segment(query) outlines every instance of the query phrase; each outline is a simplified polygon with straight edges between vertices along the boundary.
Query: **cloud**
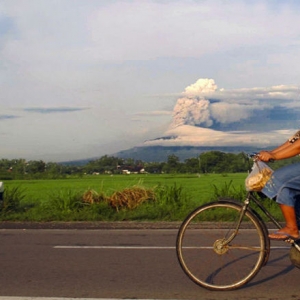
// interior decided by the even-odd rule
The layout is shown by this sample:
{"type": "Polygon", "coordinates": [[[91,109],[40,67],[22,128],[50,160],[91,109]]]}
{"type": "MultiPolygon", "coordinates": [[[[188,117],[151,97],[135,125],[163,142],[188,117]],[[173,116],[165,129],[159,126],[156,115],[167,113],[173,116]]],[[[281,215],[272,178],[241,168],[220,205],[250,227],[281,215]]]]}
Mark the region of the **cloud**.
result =
{"type": "Polygon", "coordinates": [[[223,124],[228,124],[242,121],[247,119],[252,116],[253,112],[258,108],[256,105],[243,104],[233,103],[220,102],[216,103],[212,103],[210,106],[210,112],[213,120],[218,123],[223,124]]]}
{"type": "Polygon", "coordinates": [[[211,147],[220,146],[255,146],[264,147],[273,146],[281,139],[285,140],[293,134],[295,130],[290,130],[262,132],[261,133],[255,132],[240,131],[226,132],[206,128],[196,127],[187,125],[182,125],[182,126],[166,131],[163,137],[145,141],[143,145],[146,146],[155,146],[159,145],[164,146],[213,146],[211,147]]]}
{"type": "Polygon", "coordinates": [[[138,60],[166,56],[171,53],[176,57],[197,57],[206,53],[218,52],[221,44],[224,51],[234,46],[249,47],[259,39],[263,46],[277,39],[298,36],[298,31],[294,26],[300,25],[297,13],[287,4],[282,8],[286,13],[282,13],[275,10],[271,13],[268,1],[256,2],[250,5],[243,1],[231,1],[229,5],[221,1],[171,1],[166,3],[162,1],[115,1],[97,8],[89,20],[90,37],[99,52],[92,51],[91,55],[113,59],[129,60],[131,59],[138,60]],[[286,14],[290,17],[289,23],[295,25],[290,28],[286,26],[286,14]],[[272,27],[265,26],[267,20],[271,23],[272,27]],[[137,23],[143,25],[137,27],[137,23]],[[150,42],[156,39],[156,43],[150,42]]]}
{"type": "MultiPolygon", "coordinates": [[[[31,5],[21,2],[16,5],[14,0],[4,1],[2,13],[11,27],[17,28],[14,32],[10,31],[9,42],[5,48],[5,55],[20,63],[32,60],[33,63],[50,61],[55,64],[61,60],[64,64],[75,63],[90,63],[108,61],[145,60],[171,56],[176,57],[198,57],[203,55],[220,51],[220,44],[224,51],[234,48],[243,47],[250,47],[260,40],[262,48],[282,39],[293,41],[293,46],[297,47],[299,20],[298,15],[299,11],[293,5],[285,4],[282,10],[272,10],[268,1],[261,1],[248,5],[246,1],[233,1],[227,4],[222,1],[170,1],[166,3],[162,1],[83,1],[86,3],[71,0],[48,2],[31,0],[31,5]],[[23,58],[19,57],[19,53],[23,53],[23,58]],[[265,26],[268,22],[271,26],[265,26]]],[[[277,8],[281,6],[276,2],[277,8]]]]}
{"type": "Polygon", "coordinates": [[[263,118],[278,129],[282,127],[290,126],[291,121],[295,121],[295,117],[300,111],[299,102],[300,98],[298,86],[280,86],[240,89],[227,90],[223,89],[218,89],[213,79],[200,79],[195,83],[186,88],[184,93],[185,97],[178,99],[174,108],[173,119],[173,126],[184,125],[192,125],[211,128],[216,128],[224,130],[232,130],[229,124],[234,124],[236,130],[239,130],[239,126],[244,128],[246,123],[250,129],[254,129],[258,130],[261,125],[263,118]],[[196,93],[186,94],[191,86],[196,93]]]}
{"type": "MultiPolygon", "coordinates": [[[[134,113],[132,118],[130,120],[134,122],[147,123],[147,124],[151,123],[155,124],[159,118],[160,121],[161,120],[165,120],[165,122],[169,123],[170,119],[170,118],[172,115],[172,111],[166,110],[161,110],[159,111],[147,111],[134,113]]],[[[142,129],[145,134],[150,133],[149,127],[142,129]]]]}
{"type": "Polygon", "coordinates": [[[1,115],[0,113],[0,121],[3,120],[7,120],[17,118],[20,116],[12,115],[1,115]]]}
{"type": "MultiPolygon", "coordinates": [[[[300,38],[300,5],[295,1],[231,1],[213,0],[209,1],[101,0],[30,1],[2,0],[0,6],[0,108],[2,125],[0,131],[2,137],[0,155],[4,157],[48,158],[65,159],[102,155],[108,153],[115,143],[120,150],[132,147],[144,140],[163,136],[170,130],[186,126],[200,134],[199,127],[218,133],[245,132],[262,133],[275,130],[288,130],[299,125],[297,119],[299,106],[300,38]],[[172,120],[173,128],[168,126],[172,120]],[[160,95],[152,98],[148,95],[160,95]]],[[[172,131],[171,137],[181,136],[172,131]]]]}
{"type": "Polygon", "coordinates": [[[172,114],[172,112],[170,111],[165,110],[162,110],[158,111],[154,111],[142,112],[138,112],[134,114],[137,116],[155,116],[153,117],[160,116],[168,116],[172,114]]]}
{"type": "Polygon", "coordinates": [[[192,84],[185,88],[184,95],[189,98],[191,98],[199,96],[206,94],[207,95],[214,93],[217,89],[217,85],[215,83],[213,79],[208,79],[200,78],[193,84],[192,84]]]}
{"type": "Polygon", "coordinates": [[[89,108],[81,108],[73,107],[75,108],[67,107],[62,107],[42,108],[34,107],[36,108],[24,108],[23,111],[28,112],[38,113],[43,114],[62,113],[73,112],[80,111],[88,109],[89,108]]]}
{"type": "Polygon", "coordinates": [[[268,100],[268,103],[277,103],[283,101],[286,103],[291,102],[295,105],[299,99],[300,101],[300,90],[299,86],[293,85],[276,85],[278,86],[264,87],[244,88],[228,90],[224,89],[220,89],[215,92],[214,96],[220,99],[225,99],[225,100],[233,102],[237,100],[239,103],[243,101],[249,102],[249,100],[258,101],[261,103],[265,100],[268,100]],[[271,99],[274,102],[270,102],[271,99]]]}
{"type": "Polygon", "coordinates": [[[220,145],[266,145],[275,144],[280,138],[285,139],[294,132],[299,125],[299,120],[300,109],[298,105],[299,97],[299,88],[296,86],[288,86],[282,85],[278,86],[254,88],[246,88],[229,90],[219,89],[213,79],[202,78],[187,87],[177,101],[173,110],[173,120],[168,130],[160,137],[145,142],[145,145],[203,145],[207,146],[220,145]]]}

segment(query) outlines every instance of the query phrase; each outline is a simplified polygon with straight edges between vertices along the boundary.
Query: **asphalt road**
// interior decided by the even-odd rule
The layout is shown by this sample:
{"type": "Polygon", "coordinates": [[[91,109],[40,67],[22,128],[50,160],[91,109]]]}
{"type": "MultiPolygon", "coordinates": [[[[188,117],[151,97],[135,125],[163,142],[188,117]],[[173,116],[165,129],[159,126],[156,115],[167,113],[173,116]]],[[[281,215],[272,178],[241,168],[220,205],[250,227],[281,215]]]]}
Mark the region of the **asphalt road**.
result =
{"type": "Polygon", "coordinates": [[[212,292],[198,286],[188,279],[181,269],[177,261],[175,249],[175,244],[177,229],[141,229],[8,229],[0,229],[0,296],[49,297],[99,298],[140,299],[296,299],[300,299],[300,269],[296,268],[290,263],[288,245],[282,242],[272,243],[273,247],[269,262],[252,281],[241,289],[229,292],[212,292]]]}

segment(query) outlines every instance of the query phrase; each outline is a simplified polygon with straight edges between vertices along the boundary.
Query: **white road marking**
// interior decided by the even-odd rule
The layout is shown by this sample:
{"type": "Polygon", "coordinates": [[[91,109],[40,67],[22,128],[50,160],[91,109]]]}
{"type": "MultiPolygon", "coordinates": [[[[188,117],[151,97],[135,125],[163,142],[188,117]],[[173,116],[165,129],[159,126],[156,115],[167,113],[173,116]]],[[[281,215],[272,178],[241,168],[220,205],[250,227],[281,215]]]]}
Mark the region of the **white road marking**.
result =
{"type": "Polygon", "coordinates": [[[64,298],[58,297],[23,297],[5,296],[0,296],[0,300],[76,300],[74,299],[79,300],[118,300],[116,299],[111,298],[106,299],[96,298],[68,298],[62,297],[64,298]]]}
{"type": "Polygon", "coordinates": [[[122,249],[120,250],[127,249],[133,249],[142,250],[149,249],[160,250],[164,250],[175,249],[175,247],[173,246],[169,247],[157,246],[75,246],[77,245],[71,246],[63,246],[57,245],[59,246],[55,246],[52,248],[61,249],[122,249]]]}
{"type": "MultiPolygon", "coordinates": [[[[173,250],[177,248],[174,246],[87,246],[67,245],[58,245],[53,247],[53,248],[58,249],[108,249],[125,250],[129,249],[134,250],[173,250]]],[[[274,246],[270,248],[273,249],[290,249],[290,247],[286,246],[274,246]]],[[[213,249],[213,247],[198,247],[196,248],[206,249],[213,249]]],[[[187,248],[194,248],[196,247],[184,247],[187,248]]]]}
{"type": "MultiPolygon", "coordinates": [[[[120,298],[75,298],[57,297],[24,297],[6,296],[0,296],[0,300],[126,300],[126,299],[127,298],[118,299],[120,298]]],[[[158,299],[141,299],[144,300],[160,300],[158,299]]],[[[128,300],[130,300],[131,299],[127,299],[128,300]]],[[[168,299],[171,300],[173,299],[168,299]]],[[[174,298],[173,300],[175,300],[174,298]]]]}

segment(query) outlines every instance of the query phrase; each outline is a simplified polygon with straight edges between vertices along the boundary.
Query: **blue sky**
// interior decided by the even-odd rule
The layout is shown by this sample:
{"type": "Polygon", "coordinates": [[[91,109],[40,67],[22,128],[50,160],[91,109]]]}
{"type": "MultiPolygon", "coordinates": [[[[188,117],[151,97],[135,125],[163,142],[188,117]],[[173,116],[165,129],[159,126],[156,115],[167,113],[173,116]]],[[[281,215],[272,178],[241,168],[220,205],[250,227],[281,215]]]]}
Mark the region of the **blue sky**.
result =
{"type": "Polygon", "coordinates": [[[300,31],[300,1],[159,1],[51,0],[1,0],[0,8],[0,158],[42,159],[48,161],[58,161],[100,156],[139,145],[161,144],[166,145],[226,145],[255,144],[265,147],[282,142],[299,127],[300,31]],[[191,86],[196,89],[195,93],[187,93],[191,86]],[[169,135],[177,138],[166,140],[169,135]]]}

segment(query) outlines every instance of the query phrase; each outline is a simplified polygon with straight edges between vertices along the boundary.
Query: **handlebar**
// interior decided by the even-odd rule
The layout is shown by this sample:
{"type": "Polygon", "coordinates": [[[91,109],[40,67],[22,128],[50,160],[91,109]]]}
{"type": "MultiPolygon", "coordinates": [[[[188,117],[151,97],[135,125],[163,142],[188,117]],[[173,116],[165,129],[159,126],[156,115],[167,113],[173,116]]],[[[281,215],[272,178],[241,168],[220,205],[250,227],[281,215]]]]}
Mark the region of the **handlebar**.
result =
{"type": "MultiPolygon", "coordinates": [[[[247,156],[255,161],[255,160],[259,160],[259,153],[254,152],[254,153],[247,154],[247,156]]],[[[271,159],[267,162],[273,162],[276,160],[273,159],[271,159]]]]}
{"type": "Polygon", "coordinates": [[[253,159],[258,158],[259,153],[251,153],[247,154],[248,157],[253,159]]]}

